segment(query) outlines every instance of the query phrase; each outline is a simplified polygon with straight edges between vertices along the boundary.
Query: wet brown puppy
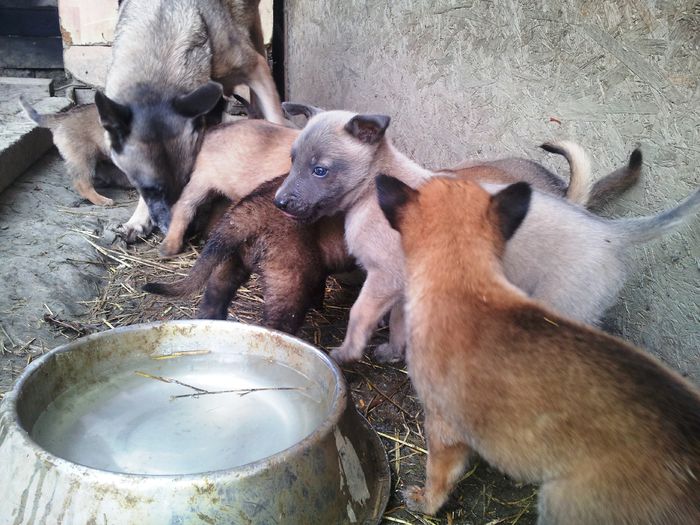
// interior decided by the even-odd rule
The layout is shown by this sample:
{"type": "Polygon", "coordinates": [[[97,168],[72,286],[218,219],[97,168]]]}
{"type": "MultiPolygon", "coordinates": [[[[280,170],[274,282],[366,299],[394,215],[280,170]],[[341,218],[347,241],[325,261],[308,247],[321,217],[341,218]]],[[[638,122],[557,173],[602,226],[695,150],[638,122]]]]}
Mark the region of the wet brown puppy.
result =
{"type": "Polygon", "coordinates": [[[201,254],[187,278],[170,284],[150,283],[144,286],[144,291],[171,296],[190,294],[198,290],[206,283],[206,288],[198,313],[198,318],[227,319],[229,305],[239,287],[249,279],[251,273],[257,273],[262,277],[264,300],[263,325],[294,334],[299,329],[309,308],[322,306],[326,278],[329,274],[351,270],[355,264],[345,248],[343,218],[339,216],[327,218],[311,224],[304,224],[288,218],[273,205],[273,196],[285,176],[266,183],[238,203],[231,206],[211,233],[201,254]]]}
{"type": "Polygon", "coordinates": [[[76,190],[81,196],[96,205],[109,206],[113,205],[113,200],[98,193],[94,187],[95,171],[98,162],[109,161],[109,149],[104,136],[104,130],[100,125],[97,110],[95,104],[89,104],[76,107],[65,112],[51,115],[39,114],[24,98],[20,97],[20,103],[28,117],[40,126],[51,130],[54,143],[67,165],[67,170],[73,179],[73,183],[76,190]]]}
{"type": "Polygon", "coordinates": [[[405,492],[408,507],[431,515],[440,509],[463,472],[472,450],[512,477],[542,484],[539,494],[539,524],[655,524],[660,525],[700,523],[700,390],[656,360],[621,340],[564,318],[527,297],[506,279],[501,261],[507,241],[527,215],[532,191],[526,183],[514,184],[492,196],[473,182],[434,178],[416,191],[394,178],[379,176],[377,184],[380,205],[390,224],[401,233],[401,242],[406,258],[406,311],[410,332],[407,358],[410,375],[425,410],[425,426],[429,449],[426,488],[411,487],[405,492]]]}

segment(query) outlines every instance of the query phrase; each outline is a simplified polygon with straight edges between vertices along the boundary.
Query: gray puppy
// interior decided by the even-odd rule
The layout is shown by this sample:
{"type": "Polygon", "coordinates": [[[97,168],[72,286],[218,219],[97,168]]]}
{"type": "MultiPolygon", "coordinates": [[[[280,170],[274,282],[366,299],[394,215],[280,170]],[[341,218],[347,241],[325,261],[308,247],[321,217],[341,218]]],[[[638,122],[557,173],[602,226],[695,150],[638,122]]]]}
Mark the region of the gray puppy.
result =
{"type": "Polygon", "coordinates": [[[202,139],[206,114],[223,109],[222,93],[230,94],[236,84],[247,84],[258,97],[264,117],[281,125],[284,121],[278,97],[265,57],[257,0],[125,0],[120,8],[113,47],[113,58],[106,82],[105,93],[97,92],[95,100],[102,125],[106,131],[112,160],[130,179],[142,195],[136,211],[124,227],[127,240],[149,233],[154,223],[165,232],[169,226],[170,210],[188,179],[202,139]]]}
{"type": "MultiPolygon", "coordinates": [[[[349,251],[367,271],[367,277],[357,300],[351,309],[348,329],[343,344],[330,355],[339,362],[359,360],[373,330],[385,312],[391,310],[391,341],[377,349],[377,358],[394,361],[402,356],[405,344],[403,313],[404,262],[398,233],[390,227],[378,205],[374,179],[380,173],[388,174],[415,188],[433,176],[459,176],[452,172],[433,172],[421,167],[399,152],[385,135],[390,118],[382,115],[361,115],[344,111],[315,112],[308,110],[312,117],[292,147],[292,170],[274,198],[279,208],[301,220],[308,221],[342,212],[346,213],[345,230],[349,251]]],[[[507,245],[504,262],[506,276],[518,287],[563,315],[583,322],[594,323],[613,302],[626,277],[631,246],[653,239],[675,228],[700,208],[700,189],[678,206],[670,211],[646,218],[611,220],[599,217],[566,200],[539,192],[533,192],[530,212],[520,228],[507,245]]],[[[488,191],[495,192],[504,187],[503,180],[480,179],[488,191]]]]}

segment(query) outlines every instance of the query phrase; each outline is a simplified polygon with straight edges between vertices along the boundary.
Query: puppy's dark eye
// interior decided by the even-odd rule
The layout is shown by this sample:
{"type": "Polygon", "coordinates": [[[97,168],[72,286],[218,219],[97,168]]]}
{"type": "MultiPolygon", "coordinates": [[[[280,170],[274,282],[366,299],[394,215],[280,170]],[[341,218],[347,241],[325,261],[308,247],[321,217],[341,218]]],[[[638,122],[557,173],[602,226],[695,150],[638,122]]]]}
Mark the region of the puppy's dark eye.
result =
{"type": "Polygon", "coordinates": [[[326,176],[328,172],[328,169],[324,167],[320,166],[316,166],[313,170],[314,175],[320,178],[322,178],[326,176]]]}

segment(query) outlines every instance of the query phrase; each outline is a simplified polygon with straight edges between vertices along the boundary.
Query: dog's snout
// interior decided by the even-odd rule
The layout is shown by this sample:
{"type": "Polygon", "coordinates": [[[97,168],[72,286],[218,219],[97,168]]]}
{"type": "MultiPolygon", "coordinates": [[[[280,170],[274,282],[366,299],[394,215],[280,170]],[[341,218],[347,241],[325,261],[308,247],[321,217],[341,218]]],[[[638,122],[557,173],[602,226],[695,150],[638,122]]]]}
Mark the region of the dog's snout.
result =
{"type": "Polygon", "coordinates": [[[275,206],[281,210],[286,211],[289,203],[289,199],[284,196],[279,195],[275,195],[274,202],[275,206]]]}

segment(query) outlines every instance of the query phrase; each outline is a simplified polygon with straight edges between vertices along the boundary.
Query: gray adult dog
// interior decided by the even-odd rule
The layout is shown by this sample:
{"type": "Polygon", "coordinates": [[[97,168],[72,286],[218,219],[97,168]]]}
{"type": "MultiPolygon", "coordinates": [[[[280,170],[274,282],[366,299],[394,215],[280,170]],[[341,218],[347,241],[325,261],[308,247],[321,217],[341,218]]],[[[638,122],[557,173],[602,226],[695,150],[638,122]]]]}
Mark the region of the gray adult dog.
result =
{"type": "MultiPolygon", "coordinates": [[[[276,205],[290,215],[307,222],[344,211],[346,240],[350,252],[367,271],[365,283],[351,310],[347,333],[342,345],[330,354],[339,362],[358,361],[379,319],[391,309],[390,342],[379,347],[375,355],[381,360],[396,360],[402,356],[405,345],[405,328],[403,318],[404,263],[399,234],[390,227],[379,206],[375,186],[375,177],[381,173],[390,175],[415,188],[434,176],[459,176],[450,171],[434,172],[421,167],[399,152],[385,135],[390,118],[382,115],[360,115],[345,111],[322,111],[306,108],[311,118],[292,147],[292,169],[275,196],[276,205]]],[[[507,245],[504,260],[505,272],[510,281],[534,298],[538,299],[566,317],[593,324],[614,301],[628,271],[630,248],[638,243],[650,240],[674,229],[700,209],[700,189],[673,209],[651,217],[613,220],[599,217],[564,199],[537,191],[533,192],[530,211],[522,225],[507,245]]],[[[503,188],[502,180],[475,179],[493,194],[503,188]]]]}
{"type": "Polygon", "coordinates": [[[215,121],[222,108],[222,93],[230,94],[237,84],[247,84],[258,98],[264,118],[277,123],[285,123],[278,96],[266,61],[257,0],[125,0],[120,8],[113,48],[112,62],[106,81],[105,93],[97,92],[95,101],[108,139],[111,159],[130,179],[141,195],[136,211],[123,228],[128,241],[150,233],[154,222],[164,233],[169,226],[171,208],[187,182],[200,146],[208,115],[215,121]]]}

